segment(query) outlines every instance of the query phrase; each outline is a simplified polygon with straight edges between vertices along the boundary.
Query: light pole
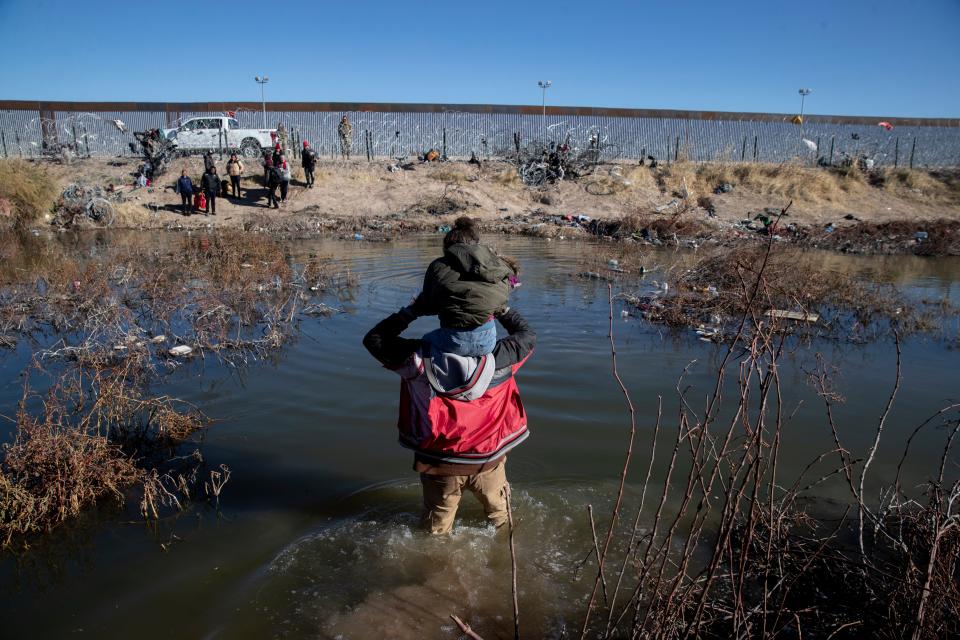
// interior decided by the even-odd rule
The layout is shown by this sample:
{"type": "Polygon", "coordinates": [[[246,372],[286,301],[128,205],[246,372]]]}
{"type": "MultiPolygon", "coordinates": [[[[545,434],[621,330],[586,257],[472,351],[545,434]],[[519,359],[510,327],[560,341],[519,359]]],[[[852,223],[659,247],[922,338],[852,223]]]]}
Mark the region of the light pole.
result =
{"type": "Polygon", "coordinates": [[[542,90],[542,134],[545,139],[545,100],[546,90],[552,86],[552,81],[548,80],[538,80],[538,85],[542,90]]]}
{"type": "Polygon", "coordinates": [[[804,103],[806,96],[812,93],[812,89],[806,88],[800,88],[798,92],[801,97],[800,122],[800,136],[802,140],[803,134],[804,124],[803,120],[804,108],[804,103]]]}
{"type": "Polygon", "coordinates": [[[255,81],[260,84],[261,90],[262,111],[263,117],[263,128],[266,129],[267,125],[265,105],[264,86],[269,80],[269,76],[255,76],[255,81]]]}

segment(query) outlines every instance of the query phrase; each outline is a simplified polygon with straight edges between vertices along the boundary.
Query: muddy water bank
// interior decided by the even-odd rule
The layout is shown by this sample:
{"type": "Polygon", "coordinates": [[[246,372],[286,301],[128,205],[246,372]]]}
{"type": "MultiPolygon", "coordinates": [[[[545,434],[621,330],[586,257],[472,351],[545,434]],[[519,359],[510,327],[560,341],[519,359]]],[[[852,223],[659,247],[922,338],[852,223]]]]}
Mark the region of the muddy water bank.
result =
{"type": "MultiPolygon", "coordinates": [[[[446,615],[460,613],[488,638],[510,633],[509,562],[502,537],[484,528],[479,507],[466,498],[458,533],[445,541],[426,538],[415,527],[420,492],[409,454],[395,443],[397,381],[365,353],[359,339],[380,318],[410,301],[420,283],[424,266],[440,251],[438,234],[383,244],[313,240],[292,243],[288,251],[294,261],[313,254],[331,256],[332,264],[356,274],[360,284],[339,315],[301,324],[299,337],[279,355],[240,371],[210,361],[183,368],[169,381],[169,391],[203,408],[216,422],[204,436],[203,455],[234,470],[217,510],[199,503],[148,528],[133,514],[106,509],[87,515],[76,529],[55,534],[28,555],[3,558],[0,586],[6,596],[2,609],[9,633],[56,637],[77,633],[106,638],[136,633],[141,637],[459,637],[446,615]],[[160,625],[143,625],[159,611],[177,611],[160,625]]],[[[580,624],[591,580],[589,568],[577,570],[592,547],[585,505],[593,504],[603,525],[623,460],[627,422],[622,396],[610,377],[606,284],[575,277],[594,244],[498,236],[494,243],[523,264],[523,284],[512,301],[539,333],[537,352],[518,377],[533,435],[507,463],[516,498],[522,608],[531,637],[569,637],[580,624]]],[[[792,410],[780,463],[784,478],[797,473],[832,444],[820,401],[806,382],[813,351],[819,351],[842,372],[837,385],[847,400],[835,410],[847,447],[862,452],[872,440],[872,428],[894,378],[895,354],[889,339],[862,345],[822,342],[789,352],[781,362],[787,404],[792,410]]],[[[700,341],[694,333],[666,331],[638,318],[618,302],[615,325],[620,371],[638,408],[638,457],[645,464],[660,396],[664,397],[664,416],[677,414],[676,380],[687,367],[685,382],[702,396],[711,386],[724,347],[700,341]]],[[[903,389],[887,424],[891,442],[903,442],[917,422],[956,395],[957,353],[945,338],[917,336],[903,342],[903,389]]],[[[916,295],[960,296],[960,263],[899,257],[849,259],[833,256],[837,268],[880,281],[893,280],[916,295]]],[[[921,432],[905,469],[905,484],[923,482],[942,449],[942,431],[921,432]]],[[[0,408],[7,414],[17,399],[27,346],[0,353],[0,408]]],[[[880,448],[874,467],[878,485],[893,477],[901,447],[880,448]]],[[[850,502],[844,486],[827,482],[813,496],[826,507],[850,502]]],[[[630,475],[625,500],[635,510],[643,466],[630,475]]],[[[121,241],[153,248],[165,238],[140,234],[121,241]]],[[[651,255],[654,265],[691,257],[671,251],[651,255]]],[[[81,241],[70,249],[94,255],[105,248],[81,241]]],[[[410,328],[410,336],[430,330],[432,321],[422,318],[410,328]]],[[[662,480],[666,470],[658,461],[653,476],[662,480]]],[[[667,460],[668,443],[661,443],[659,461],[667,460]]]]}

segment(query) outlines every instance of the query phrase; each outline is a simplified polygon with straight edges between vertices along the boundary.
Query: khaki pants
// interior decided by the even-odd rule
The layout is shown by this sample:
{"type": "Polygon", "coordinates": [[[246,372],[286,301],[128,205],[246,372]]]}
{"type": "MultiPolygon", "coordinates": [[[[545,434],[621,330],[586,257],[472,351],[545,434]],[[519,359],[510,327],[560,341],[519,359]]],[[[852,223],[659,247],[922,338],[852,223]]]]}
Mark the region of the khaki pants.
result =
{"type": "Polygon", "coordinates": [[[507,511],[505,493],[506,484],[505,461],[494,468],[477,474],[462,476],[441,476],[421,474],[424,502],[424,509],[422,519],[423,526],[433,534],[446,534],[452,529],[460,499],[464,489],[471,491],[478,499],[483,506],[489,521],[497,527],[507,523],[507,511]]]}

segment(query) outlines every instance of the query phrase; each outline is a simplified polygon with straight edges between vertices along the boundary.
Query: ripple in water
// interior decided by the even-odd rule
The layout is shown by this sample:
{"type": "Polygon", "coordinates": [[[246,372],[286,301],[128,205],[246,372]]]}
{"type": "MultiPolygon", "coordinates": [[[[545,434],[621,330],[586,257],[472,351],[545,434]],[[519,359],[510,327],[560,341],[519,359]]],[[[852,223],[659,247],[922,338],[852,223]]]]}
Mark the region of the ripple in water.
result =
{"type": "MultiPolygon", "coordinates": [[[[461,634],[448,617],[452,612],[462,617],[481,635],[496,637],[512,634],[511,572],[507,531],[485,526],[480,508],[472,496],[465,496],[453,535],[432,537],[420,530],[417,516],[409,509],[419,501],[419,484],[361,493],[350,499],[379,505],[361,514],[333,520],[285,548],[271,563],[257,591],[255,606],[269,617],[278,637],[371,638],[458,638],[461,634]]],[[[543,638],[566,638],[578,627],[596,571],[586,507],[593,503],[600,528],[605,522],[615,486],[550,486],[514,489],[521,619],[525,636],[543,638]]]]}

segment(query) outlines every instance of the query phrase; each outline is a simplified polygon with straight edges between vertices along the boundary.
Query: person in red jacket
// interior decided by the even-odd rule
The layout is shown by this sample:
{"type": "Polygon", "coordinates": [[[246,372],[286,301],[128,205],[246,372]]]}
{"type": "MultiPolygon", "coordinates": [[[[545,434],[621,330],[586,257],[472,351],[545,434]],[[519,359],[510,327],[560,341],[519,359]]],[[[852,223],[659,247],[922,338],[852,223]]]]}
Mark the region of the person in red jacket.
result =
{"type": "Polygon", "coordinates": [[[509,334],[497,341],[492,353],[475,357],[440,352],[424,340],[403,338],[400,334],[417,318],[428,313],[422,294],[415,302],[381,321],[366,334],[363,343],[370,353],[387,368],[401,375],[401,387],[398,425],[400,445],[414,451],[414,470],[420,473],[424,502],[422,523],[431,533],[442,534],[451,531],[463,490],[469,490],[479,499],[490,522],[498,527],[507,521],[505,463],[507,453],[528,438],[527,418],[514,376],[534,350],[536,335],[520,313],[508,308],[495,317],[509,334]]]}

